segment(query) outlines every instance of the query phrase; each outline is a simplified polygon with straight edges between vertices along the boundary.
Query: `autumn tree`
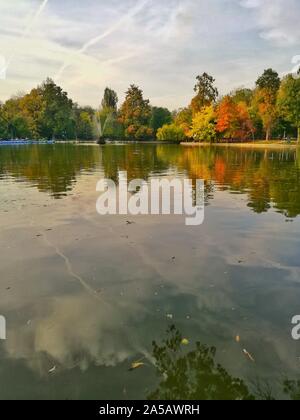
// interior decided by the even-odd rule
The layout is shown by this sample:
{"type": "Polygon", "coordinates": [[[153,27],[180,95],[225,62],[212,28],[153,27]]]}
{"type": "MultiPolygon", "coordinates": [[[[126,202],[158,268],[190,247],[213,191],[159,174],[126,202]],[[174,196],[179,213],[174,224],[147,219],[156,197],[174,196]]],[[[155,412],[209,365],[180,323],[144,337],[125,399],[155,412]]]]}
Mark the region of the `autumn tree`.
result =
{"type": "Polygon", "coordinates": [[[212,142],[216,140],[216,114],[213,106],[212,105],[205,107],[193,117],[191,132],[191,137],[196,141],[203,141],[212,142]]]}
{"type": "Polygon", "coordinates": [[[215,79],[211,76],[206,73],[204,73],[196,78],[197,82],[194,88],[196,95],[192,100],[191,104],[191,108],[194,115],[200,111],[203,107],[208,106],[216,102],[218,95],[219,95],[218,90],[214,85],[215,79]]]}
{"type": "Polygon", "coordinates": [[[297,133],[298,143],[300,143],[300,76],[288,75],[282,82],[279,93],[278,99],[278,103],[280,114],[284,116],[288,122],[289,122],[297,129],[297,133]]]}
{"type": "Polygon", "coordinates": [[[40,89],[32,89],[31,92],[20,99],[20,106],[23,117],[27,120],[28,127],[30,131],[30,137],[36,139],[42,136],[41,130],[42,132],[43,117],[45,108],[45,104],[44,102],[42,93],[40,89]]]}
{"type": "Polygon", "coordinates": [[[273,69],[269,69],[264,71],[263,75],[257,80],[256,85],[256,91],[254,100],[263,123],[266,134],[266,141],[270,140],[272,129],[277,117],[277,99],[278,93],[280,86],[280,79],[278,73],[272,70],[273,69]]]}
{"type": "Polygon", "coordinates": [[[192,123],[192,118],[193,118],[191,106],[186,108],[182,108],[175,112],[173,114],[174,123],[183,130],[187,138],[189,136],[192,123]]]}
{"type": "Polygon", "coordinates": [[[216,128],[217,132],[221,134],[223,138],[232,139],[239,139],[243,140],[249,138],[254,132],[254,128],[248,110],[246,103],[242,102],[236,104],[231,96],[226,96],[219,105],[217,109],[217,123],[216,128]]]}
{"type": "Polygon", "coordinates": [[[30,137],[32,133],[31,133],[29,124],[28,120],[24,114],[21,105],[22,95],[13,97],[6,101],[1,110],[1,118],[3,130],[4,134],[8,137],[13,138],[30,137]]]}
{"type": "Polygon", "coordinates": [[[153,131],[150,127],[151,110],[150,101],[143,98],[143,93],[141,89],[132,84],[126,93],[126,97],[124,102],[120,110],[120,120],[124,127],[125,131],[125,136],[131,139],[144,139],[152,137],[153,131]]]}

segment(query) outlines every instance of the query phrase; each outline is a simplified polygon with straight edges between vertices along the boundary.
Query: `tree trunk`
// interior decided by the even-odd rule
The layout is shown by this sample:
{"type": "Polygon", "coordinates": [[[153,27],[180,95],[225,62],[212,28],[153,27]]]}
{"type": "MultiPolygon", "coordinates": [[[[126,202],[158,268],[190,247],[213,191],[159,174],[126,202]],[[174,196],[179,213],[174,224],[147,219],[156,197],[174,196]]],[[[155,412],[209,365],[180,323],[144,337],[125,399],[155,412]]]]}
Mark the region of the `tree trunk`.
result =
{"type": "Polygon", "coordinates": [[[300,143],[300,127],[298,127],[298,138],[297,141],[299,145],[300,143]]]}
{"type": "Polygon", "coordinates": [[[270,128],[267,128],[266,133],[266,141],[268,142],[270,139],[270,128]]]}

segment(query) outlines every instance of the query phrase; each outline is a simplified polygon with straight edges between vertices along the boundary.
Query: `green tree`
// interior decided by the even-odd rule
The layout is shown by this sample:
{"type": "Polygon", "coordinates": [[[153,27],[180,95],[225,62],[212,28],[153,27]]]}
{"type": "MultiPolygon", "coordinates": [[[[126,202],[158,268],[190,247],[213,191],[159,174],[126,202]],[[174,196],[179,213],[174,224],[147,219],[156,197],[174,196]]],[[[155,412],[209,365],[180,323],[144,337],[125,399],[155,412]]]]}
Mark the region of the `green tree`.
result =
{"type": "Polygon", "coordinates": [[[120,120],[124,127],[126,137],[132,139],[144,139],[149,138],[153,136],[153,131],[150,127],[151,111],[150,101],[143,98],[143,93],[141,89],[132,84],[126,93],[126,97],[124,102],[120,110],[120,120]]]}
{"type": "Polygon", "coordinates": [[[117,111],[118,97],[116,92],[110,88],[107,87],[104,92],[104,96],[101,105],[102,105],[102,109],[106,109],[105,108],[113,110],[116,112],[117,111]]]}
{"type": "Polygon", "coordinates": [[[48,78],[38,89],[43,101],[43,111],[41,119],[41,135],[46,138],[58,138],[63,139],[72,138],[74,135],[74,128],[75,122],[73,116],[73,103],[71,99],[69,99],[67,93],[63,91],[61,87],[57,86],[54,81],[48,78]]]}
{"type": "Polygon", "coordinates": [[[76,105],[74,106],[75,120],[75,134],[77,139],[84,140],[90,140],[94,138],[94,116],[95,112],[94,111],[91,107],[87,107],[81,108],[76,105]]]}
{"type": "Polygon", "coordinates": [[[180,142],[185,140],[186,137],[183,129],[175,124],[171,124],[169,125],[165,125],[162,127],[158,129],[157,135],[157,139],[161,141],[172,141],[180,143],[180,142]]]}
{"type": "Polygon", "coordinates": [[[282,81],[281,85],[278,98],[278,104],[280,112],[286,119],[289,122],[297,129],[297,133],[298,143],[300,143],[300,77],[289,75],[282,81]]]}
{"type": "Polygon", "coordinates": [[[232,100],[237,104],[242,102],[247,104],[248,107],[250,107],[252,103],[254,93],[253,90],[246,88],[239,88],[231,93],[232,100]]]}
{"type": "Polygon", "coordinates": [[[266,142],[270,139],[273,126],[275,122],[278,115],[277,112],[277,99],[278,93],[280,86],[280,79],[278,73],[271,69],[269,69],[264,71],[263,75],[259,77],[256,83],[256,93],[254,99],[263,123],[266,134],[266,142]]]}
{"type": "Polygon", "coordinates": [[[123,131],[121,125],[118,121],[118,114],[117,110],[118,98],[117,93],[113,90],[109,88],[105,88],[104,95],[99,112],[96,113],[95,118],[96,125],[98,133],[98,136],[102,137],[113,138],[118,138],[122,137],[123,131]]]}
{"type": "Polygon", "coordinates": [[[214,78],[206,73],[204,73],[200,76],[196,77],[197,82],[194,88],[195,93],[196,91],[196,96],[192,99],[191,106],[194,115],[200,111],[204,107],[213,104],[216,100],[219,94],[218,89],[214,86],[215,80],[214,78]]]}
{"type": "Polygon", "coordinates": [[[150,121],[150,129],[151,127],[153,131],[156,135],[158,129],[167,124],[171,124],[172,122],[172,115],[170,111],[166,108],[157,107],[153,107],[152,109],[152,113],[150,121]]]}

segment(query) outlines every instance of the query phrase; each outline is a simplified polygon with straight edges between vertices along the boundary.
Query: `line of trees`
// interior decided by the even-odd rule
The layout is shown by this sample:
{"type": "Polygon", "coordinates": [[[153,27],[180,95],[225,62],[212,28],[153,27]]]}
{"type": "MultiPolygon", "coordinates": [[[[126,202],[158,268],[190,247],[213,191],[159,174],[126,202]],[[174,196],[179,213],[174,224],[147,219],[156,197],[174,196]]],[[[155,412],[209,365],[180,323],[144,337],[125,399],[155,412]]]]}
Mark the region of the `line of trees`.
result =
{"type": "Polygon", "coordinates": [[[263,139],[297,137],[300,143],[300,72],[296,75],[290,74],[281,79],[276,71],[268,68],[258,79],[254,89],[240,88],[225,96],[220,97],[214,78],[206,73],[197,77],[194,96],[189,106],[172,112],[165,108],[151,106],[150,101],[144,98],[143,92],[137,85],[131,85],[126,93],[124,102],[118,107],[118,97],[116,92],[110,88],[106,88],[99,109],[95,110],[91,107],[80,107],[69,98],[67,93],[49,79],[27,94],[21,94],[13,97],[0,106],[0,138],[67,139],[87,140],[101,138],[140,140],[155,139],[181,142],[187,139],[197,142],[211,142],[235,140],[240,141],[252,139],[263,139]]]}
{"type": "Polygon", "coordinates": [[[205,73],[197,78],[195,89],[196,94],[189,106],[174,114],[174,120],[172,124],[161,128],[158,132],[158,139],[165,140],[173,138],[188,139],[197,142],[211,142],[235,140],[239,141],[260,139],[264,138],[268,141],[272,138],[281,138],[296,137],[300,143],[300,72],[296,75],[289,74],[281,80],[277,72],[268,68],[258,79],[254,89],[241,88],[221,98],[215,84],[214,78],[205,73]]]}

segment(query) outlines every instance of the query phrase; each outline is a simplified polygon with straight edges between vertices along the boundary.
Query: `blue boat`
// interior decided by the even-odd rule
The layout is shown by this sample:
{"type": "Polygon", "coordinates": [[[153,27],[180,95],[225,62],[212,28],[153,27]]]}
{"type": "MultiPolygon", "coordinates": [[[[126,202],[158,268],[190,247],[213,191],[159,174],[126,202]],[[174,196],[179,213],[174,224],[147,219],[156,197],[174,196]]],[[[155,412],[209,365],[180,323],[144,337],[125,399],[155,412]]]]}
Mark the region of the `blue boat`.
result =
{"type": "Polygon", "coordinates": [[[35,140],[0,140],[0,146],[13,146],[32,145],[50,145],[55,144],[55,141],[53,140],[48,140],[50,141],[44,140],[39,140],[41,141],[35,140]]]}

